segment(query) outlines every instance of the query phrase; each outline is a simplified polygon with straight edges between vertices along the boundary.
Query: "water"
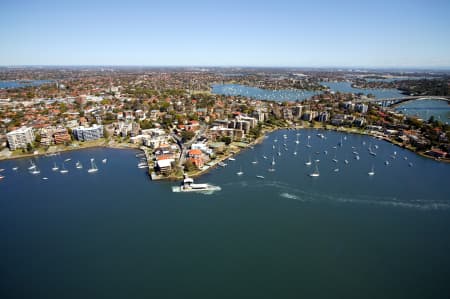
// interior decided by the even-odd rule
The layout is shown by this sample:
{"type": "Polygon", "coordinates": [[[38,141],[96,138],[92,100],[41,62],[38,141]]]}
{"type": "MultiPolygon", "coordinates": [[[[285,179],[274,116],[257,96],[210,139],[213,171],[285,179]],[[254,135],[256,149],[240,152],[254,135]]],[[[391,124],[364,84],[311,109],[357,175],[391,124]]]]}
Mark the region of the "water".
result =
{"type": "Polygon", "coordinates": [[[369,89],[353,88],[350,82],[321,82],[321,84],[328,87],[333,91],[337,92],[350,93],[361,93],[366,95],[371,94],[378,98],[392,98],[405,97],[399,90],[395,89],[369,89]]]}
{"type": "Polygon", "coordinates": [[[447,101],[440,100],[426,99],[422,99],[420,100],[408,101],[397,106],[396,109],[397,111],[401,111],[403,114],[417,116],[427,121],[432,115],[436,120],[440,120],[445,123],[450,121],[450,106],[447,101]]]}
{"type": "Polygon", "coordinates": [[[289,101],[304,100],[320,92],[309,91],[293,90],[274,90],[264,89],[242,85],[236,84],[216,84],[212,86],[212,93],[217,94],[221,94],[231,96],[244,96],[260,100],[285,101],[289,101]]]}
{"type": "MultiPolygon", "coordinates": [[[[322,93],[318,91],[288,90],[285,89],[281,90],[270,90],[236,84],[216,84],[212,86],[212,93],[235,96],[244,96],[261,100],[286,101],[294,101],[298,100],[301,101],[309,98],[314,95],[322,93]]],[[[372,94],[377,98],[385,98],[404,97],[397,89],[365,89],[353,88],[349,82],[321,82],[322,85],[329,87],[332,92],[353,93],[372,94]]]]}
{"type": "Polygon", "coordinates": [[[48,83],[50,83],[53,81],[45,80],[33,80],[31,81],[0,81],[0,89],[15,88],[26,87],[33,86],[37,86],[48,83]]]}
{"type": "Polygon", "coordinates": [[[450,265],[450,191],[448,184],[450,165],[423,158],[386,142],[364,136],[325,132],[326,139],[318,139],[316,130],[302,130],[297,148],[298,155],[294,157],[296,131],[281,131],[273,133],[264,143],[242,153],[225,168],[218,168],[196,180],[221,186],[223,190],[209,195],[172,193],[173,182],[151,182],[144,170],[136,168],[135,151],[104,149],[93,149],[64,153],[59,157],[41,157],[35,162],[42,171],[40,177],[28,174],[29,159],[0,162],[6,177],[0,184],[0,234],[2,258],[0,262],[2,298],[100,298],[162,298],[312,298],[350,297],[373,298],[445,298],[449,296],[448,273],[450,265]],[[60,162],[70,157],[67,175],[51,172],[53,160],[60,162]],[[312,169],[303,164],[310,157],[319,160],[320,178],[309,178],[312,169]],[[100,172],[94,174],[86,173],[90,157],[95,158],[100,172]],[[268,172],[273,153],[272,145],[275,138],[276,172],[268,172]],[[85,169],[76,170],[74,164],[80,159],[85,169]],[[358,151],[362,158],[358,161],[353,158],[352,151],[358,151]],[[373,166],[376,173],[372,178],[366,174],[373,166]],[[369,146],[377,153],[376,157],[369,155],[369,146]],[[10,169],[16,165],[20,167],[16,174],[10,169]],[[312,148],[306,147],[308,134],[312,148]],[[236,176],[241,166],[244,176],[236,176]],[[104,158],[109,159],[105,165],[99,161],[104,158]],[[277,157],[278,143],[282,155],[277,157]],[[341,170],[337,174],[332,170],[337,167],[341,170]],[[395,150],[397,159],[390,158],[395,150]],[[337,146],[342,136],[343,146],[337,146]],[[258,179],[255,175],[263,175],[265,179],[258,179]],[[250,163],[257,158],[259,164],[250,163]],[[289,151],[284,150],[285,141],[289,151]],[[338,163],[331,161],[336,156],[338,163]]]}

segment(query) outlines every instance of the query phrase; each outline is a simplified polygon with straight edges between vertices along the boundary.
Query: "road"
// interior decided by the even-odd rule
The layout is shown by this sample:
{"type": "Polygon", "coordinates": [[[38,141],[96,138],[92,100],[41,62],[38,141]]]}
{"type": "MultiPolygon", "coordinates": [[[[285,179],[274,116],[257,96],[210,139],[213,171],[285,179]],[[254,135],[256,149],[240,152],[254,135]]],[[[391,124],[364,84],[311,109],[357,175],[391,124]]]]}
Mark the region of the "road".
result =
{"type": "Polygon", "coordinates": [[[181,138],[179,138],[176,134],[172,133],[171,132],[171,136],[175,139],[177,143],[180,148],[180,155],[178,165],[178,167],[182,167],[185,162],[186,158],[186,152],[197,139],[200,136],[206,131],[207,127],[207,125],[202,125],[198,131],[196,133],[192,139],[185,143],[182,143],[181,138]]]}

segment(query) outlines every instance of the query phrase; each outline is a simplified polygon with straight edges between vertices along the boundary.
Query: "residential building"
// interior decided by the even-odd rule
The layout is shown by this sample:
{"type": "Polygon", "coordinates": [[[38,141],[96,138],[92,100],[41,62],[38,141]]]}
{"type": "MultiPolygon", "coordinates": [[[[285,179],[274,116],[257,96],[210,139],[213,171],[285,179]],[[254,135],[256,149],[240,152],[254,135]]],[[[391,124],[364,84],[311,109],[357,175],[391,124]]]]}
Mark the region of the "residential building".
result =
{"type": "Polygon", "coordinates": [[[34,132],[33,134],[33,129],[30,127],[22,127],[18,129],[10,132],[6,134],[10,150],[15,150],[21,148],[27,148],[27,145],[33,143],[35,139],[34,132]]]}
{"type": "Polygon", "coordinates": [[[73,134],[76,139],[80,141],[85,141],[96,140],[103,137],[103,126],[94,124],[92,127],[87,127],[81,126],[77,128],[73,129],[73,134]]]}

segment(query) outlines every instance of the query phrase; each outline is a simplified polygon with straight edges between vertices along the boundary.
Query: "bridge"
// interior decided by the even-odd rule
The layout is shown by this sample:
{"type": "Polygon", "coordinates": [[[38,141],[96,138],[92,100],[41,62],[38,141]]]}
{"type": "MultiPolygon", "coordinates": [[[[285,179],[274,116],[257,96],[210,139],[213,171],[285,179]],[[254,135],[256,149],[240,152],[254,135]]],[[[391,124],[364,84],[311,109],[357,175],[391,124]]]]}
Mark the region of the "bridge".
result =
{"type": "Polygon", "coordinates": [[[427,100],[431,99],[436,100],[441,100],[446,101],[450,103],[450,96],[403,96],[405,97],[389,98],[374,98],[362,99],[355,101],[358,103],[362,103],[366,104],[371,103],[375,103],[380,105],[384,107],[393,106],[409,101],[418,100],[427,100]]]}

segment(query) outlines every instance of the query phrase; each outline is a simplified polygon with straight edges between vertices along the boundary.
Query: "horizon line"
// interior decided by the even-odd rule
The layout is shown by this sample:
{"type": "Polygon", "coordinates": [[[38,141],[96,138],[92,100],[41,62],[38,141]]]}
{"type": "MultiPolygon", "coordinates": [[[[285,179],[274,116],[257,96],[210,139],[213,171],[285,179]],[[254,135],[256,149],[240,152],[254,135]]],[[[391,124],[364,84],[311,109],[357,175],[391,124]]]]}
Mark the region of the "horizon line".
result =
{"type": "Polygon", "coordinates": [[[169,65],[133,64],[21,64],[1,65],[0,63],[0,68],[34,67],[137,67],[160,68],[248,68],[256,68],[293,69],[348,69],[385,70],[429,70],[450,71],[450,66],[344,66],[346,65],[338,66],[299,66],[267,65],[190,65],[169,65]]]}

